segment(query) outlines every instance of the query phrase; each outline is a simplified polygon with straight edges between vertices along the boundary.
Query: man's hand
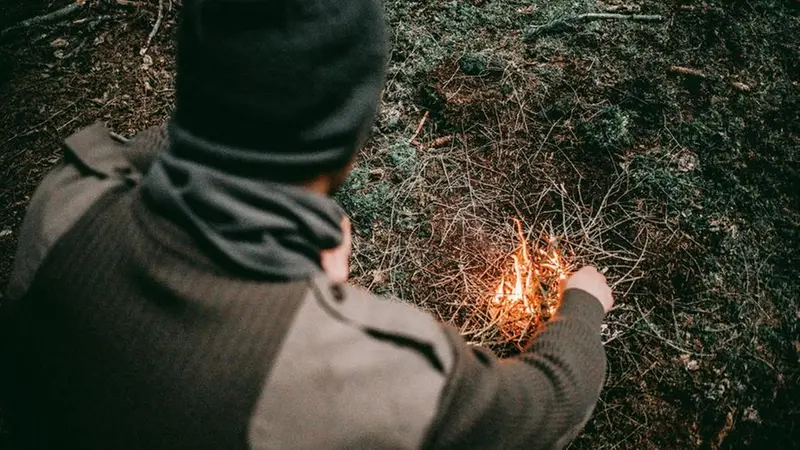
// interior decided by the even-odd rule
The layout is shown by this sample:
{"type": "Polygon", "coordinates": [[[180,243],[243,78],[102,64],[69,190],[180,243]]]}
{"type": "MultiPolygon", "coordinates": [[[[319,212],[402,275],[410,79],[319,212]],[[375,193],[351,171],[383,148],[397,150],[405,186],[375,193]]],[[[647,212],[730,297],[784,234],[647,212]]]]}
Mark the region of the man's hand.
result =
{"type": "Polygon", "coordinates": [[[592,295],[599,300],[602,305],[605,312],[609,312],[613,306],[614,302],[611,290],[604,275],[599,272],[594,266],[587,266],[582,268],[569,277],[564,284],[563,289],[565,290],[573,288],[582,290],[592,295]]]}
{"type": "Polygon", "coordinates": [[[349,218],[345,215],[342,220],[341,226],[343,237],[341,244],[335,248],[321,251],[321,266],[332,282],[346,282],[349,277],[349,261],[351,253],[352,244],[351,225],[349,218]]]}

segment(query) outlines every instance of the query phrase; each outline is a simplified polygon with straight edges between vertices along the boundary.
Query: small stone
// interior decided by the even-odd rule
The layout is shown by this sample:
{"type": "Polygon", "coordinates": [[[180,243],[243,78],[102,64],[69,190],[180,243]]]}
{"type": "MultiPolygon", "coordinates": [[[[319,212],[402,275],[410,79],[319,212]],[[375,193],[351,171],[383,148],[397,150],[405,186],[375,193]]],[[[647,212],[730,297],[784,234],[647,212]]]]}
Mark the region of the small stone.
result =
{"type": "Polygon", "coordinates": [[[1,231],[0,232],[0,238],[12,235],[12,231],[9,229],[5,229],[1,231]]]}

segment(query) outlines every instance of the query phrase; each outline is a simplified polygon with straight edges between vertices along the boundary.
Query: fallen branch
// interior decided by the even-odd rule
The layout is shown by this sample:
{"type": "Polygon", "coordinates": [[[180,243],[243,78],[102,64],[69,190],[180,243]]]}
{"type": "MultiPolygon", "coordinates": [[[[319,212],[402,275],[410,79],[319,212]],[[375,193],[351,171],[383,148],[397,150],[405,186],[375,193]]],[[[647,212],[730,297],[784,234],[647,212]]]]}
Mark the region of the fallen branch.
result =
{"type": "Polygon", "coordinates": [[[159,29],[163,19],[163,0],[159,0],[158,15],[155,23],[146,41],[145,46],[140,49],[140,55],[146,54],[153,39],[157,33],[159,29]]]}
{"type": "Polygon", "coordinates": [[[76,1],[56,11],[24,20],[1,31],[0,32],[0,39],[4,38],[9,33],[34,26],[55,22],[66,18],[77,12],[85,5],[85,1],[76,1]]]}
{"type": "Polygon", "coordinates": [[[621,20],[641,22],[659,22],[664,19],[661,15],[620,14],[619,14],[615,13],[586,13],[558,20],[546,24],[529,28],[526,34],[527,40],[545,34],[555,33],[569,31],[577,24],[590,22],[598,20],[621,20]]]}

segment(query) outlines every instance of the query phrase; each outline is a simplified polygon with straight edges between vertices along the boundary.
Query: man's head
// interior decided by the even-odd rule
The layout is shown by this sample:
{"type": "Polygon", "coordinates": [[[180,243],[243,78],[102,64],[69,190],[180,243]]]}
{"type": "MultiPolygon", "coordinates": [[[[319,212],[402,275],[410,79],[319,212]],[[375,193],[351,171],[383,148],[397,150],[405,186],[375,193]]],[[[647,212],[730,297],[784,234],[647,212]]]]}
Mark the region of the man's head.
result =
{"type": "Polygon", "coordinates": [[[184,2],[178,46],[177,104],[171,127],[174,149],[185,157],[239,176],[317,186],[321,178],[331,189],[341,182],[356,151],[370,130],[384,82],[388,43],[388,35],[381,4],[376,0],[193,0],[184,2]]]}

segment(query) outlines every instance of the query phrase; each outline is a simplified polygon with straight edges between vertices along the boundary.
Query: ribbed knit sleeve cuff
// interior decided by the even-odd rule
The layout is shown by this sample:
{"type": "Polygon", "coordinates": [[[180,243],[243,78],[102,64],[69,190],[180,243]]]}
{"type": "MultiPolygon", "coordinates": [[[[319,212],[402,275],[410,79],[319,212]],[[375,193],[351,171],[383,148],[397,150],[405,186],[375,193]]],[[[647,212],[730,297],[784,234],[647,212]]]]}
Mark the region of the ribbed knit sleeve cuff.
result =
{"type": "Polygon", "coordinates": [[[572,288],[565,291],[563,295],[562,302],[557,314],[566,317],[577,318],[599,329],[601,325],[605,315],[602,305],[598,299],[584,290],[572,288]]]}

